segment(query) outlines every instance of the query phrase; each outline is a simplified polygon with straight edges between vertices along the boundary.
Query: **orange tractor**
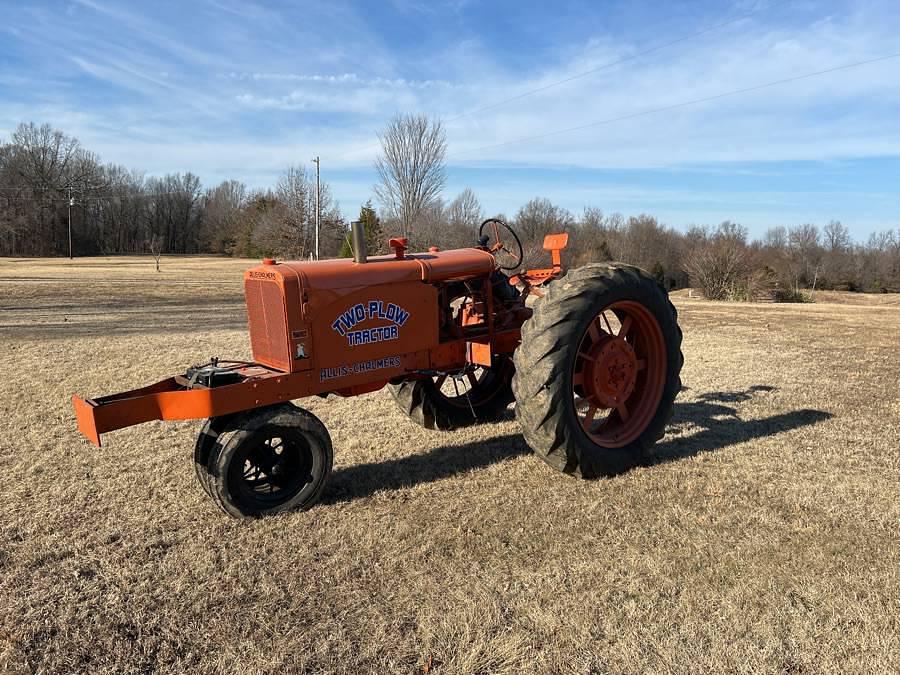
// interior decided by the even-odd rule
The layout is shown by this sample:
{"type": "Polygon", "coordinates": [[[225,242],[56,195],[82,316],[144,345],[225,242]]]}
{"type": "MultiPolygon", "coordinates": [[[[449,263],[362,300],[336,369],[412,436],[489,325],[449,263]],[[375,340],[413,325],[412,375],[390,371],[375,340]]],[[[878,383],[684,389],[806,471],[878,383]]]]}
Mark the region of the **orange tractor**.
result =
{"type": "Polygon", "coordinates": [[[591,264],[563,273],[560,251],[567,245],[567,234],[547,236],[543,247],[552,253],[553,267],[508,275],[522,263],[523,249],[514,230],[497,218],[482,223],[477,247],[407,254],[405,239],[391,239],[392,255],[367,257],[361,224],[352,223],[354,259],[280,263],[269,259],[243,275],[253,362],[212,361],[144,388],[93,399],[72,398],[80,431],[98,446],[103,433],[152,420],[206,419],[195,445],[195,468],[202,487],[226,513],[243,518],[311,507],[319,499],[331,470],[333,453],[329,434],[320,419],[290,402],[311,395],[353,396],[388,387],[402,410],[425,428],[445,430],[501,418],[512,401],[526,441],[539,456],[559,471],[587,478],[618,473],[644,460],[663,433],[680,386],[681,338],[676,312],[663,289],[644,270],[620,264],[591,264]]]}

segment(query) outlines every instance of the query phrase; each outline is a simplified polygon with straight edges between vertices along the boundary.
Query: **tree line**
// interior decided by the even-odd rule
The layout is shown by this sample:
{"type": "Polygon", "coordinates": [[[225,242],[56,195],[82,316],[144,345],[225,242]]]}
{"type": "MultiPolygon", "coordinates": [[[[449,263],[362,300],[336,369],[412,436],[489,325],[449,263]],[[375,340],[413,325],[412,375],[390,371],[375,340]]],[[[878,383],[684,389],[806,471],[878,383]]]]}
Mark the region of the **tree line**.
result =
{"type": "MultiPolygon", "coordinates": [[[[545,234],[564,231],[572,234],[566,256],[569,265],[608,260],[625,261],[647,269],[668,288],[698,285],[709,298],[753,299],[773,293],[787,300],[802,297],[803,288],[829,288],[864,291],[900,290],[900,229],[875,232],[864,242],[853,242],[847,226],[834,220],[822,226],[803,224],[771,228],[760,238],[751,240],[745,227],[731,221],[676,230],[645,214],[628,217],[589,206],[577,215],[545,198],[534,198],[509,216],[487,213],[469,187],[451,199],[444,199],[446,142],[441,122],[414,115],[397,115],[380,135],[382,151],[375,165],[379,183],[372,188],[378,207],[370,201],[360,207],[370,254],[384,252],[388,235],[407,235],[412,249],[464,247],[476,243],[478,226],[488,214],[508,221],[522,237],[526,265],[546,265],[541,243],[545,234]]],[[[206,188],[192,172],[150,177],[122,166],[106,164],[71,137],[47,125],[21,124],[0,147],[0,256],[67,256],[71,221],[73,255],[166,253],[173,254],[207,253],[254,257],[271,255],[305,260],[315,254],[316,177],[303,166],[287,167],[272,187],[254,190],[234,179],[206,188]]],[[[347,224],[327,182],[321,184],[319,200],[321,258],[351,255],[347,224]]]]}
{"type": "MultiPolygon", "coordinates": [[[[308,258],[315,249],[315,177],[303,166],[288,167],[271,188],[252,190],[239,181],[230,180],[205,189],[197,176],[189,172],[153,177],[113,164],[104,164],[75,139],[47,125],[21,124],[0,147],[0,256],[59,256],[68,254],[70,222],[73,255],[164,253],[177,254],[208,253],[247,256],[275,253],[297,258],[308,258]]],[[[334,201],[329,184],[324,183],[319,193],[320,250],[333,256],[340,247],[345,228],[338,204],[334,201]]]]}

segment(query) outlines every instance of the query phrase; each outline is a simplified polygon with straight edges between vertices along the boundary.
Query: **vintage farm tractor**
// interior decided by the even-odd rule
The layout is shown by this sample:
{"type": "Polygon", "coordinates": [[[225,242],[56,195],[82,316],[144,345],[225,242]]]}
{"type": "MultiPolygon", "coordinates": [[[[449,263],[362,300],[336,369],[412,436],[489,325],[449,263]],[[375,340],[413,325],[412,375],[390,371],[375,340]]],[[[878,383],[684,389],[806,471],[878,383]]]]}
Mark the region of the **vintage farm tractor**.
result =
{"type": "Polygon", "coordinates": [[[388,387],[404,413],[426,428],[443,430],[500,419],[512,402],[525,439],[536,454],[559,471],[587,478],[618,473],[643,461],[664,431],[680,386],[681,336],[676,313],[665,292],[644,270],[621,264],[591,264],[563,273],[560,255],[568,240],[566,233],[545,237],[544,248],[552,253],[553,267],[507,275],[521,264],[524,252],[515,231],[498,219],[488,219],[480,228],[478,246],[464,249],[408,254],[406,239],[391,239],[392,255],[367,257],[361,224],[352,225],[354,258],[313,262],[279,262],[269,259],[243,274],[253,362],[215,360],[141,389],[93,399],[72,398],[80,431],[99,446],[100,434],[152,420],[205,419],[194,452],[196,473],[203,488],[225,512],[242,518],[311,507],[320,497],[331,470],[333,453],[329,434],[319,418],[290,402],[311,395],[353,396],[388,387]]]}

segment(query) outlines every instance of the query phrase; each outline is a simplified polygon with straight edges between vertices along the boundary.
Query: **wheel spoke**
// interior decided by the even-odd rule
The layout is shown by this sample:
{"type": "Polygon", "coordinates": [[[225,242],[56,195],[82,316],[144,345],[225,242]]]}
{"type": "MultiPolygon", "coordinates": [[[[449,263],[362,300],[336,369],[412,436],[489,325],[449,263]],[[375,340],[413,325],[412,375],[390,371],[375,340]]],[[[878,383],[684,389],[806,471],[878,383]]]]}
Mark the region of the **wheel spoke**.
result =
{"type": "Polygon", "coordinates": [[[476,387],[478,383],[478,379],[474,372],[471,371],[467,373],[467,378],[469,382],[472,389],[476,387]]]}
{"type": "Polygon", "coordinates": [[[599,316],[594,318],[591,322],[588,327],[588,332],[590,337],[593,344],[596,344],[600,338],[602,330],[602,326],[598,327],[599,316]]]}
{"type": "Polygon", "coordinates": [[[588,410],[582,423],[583,427],[586,432],[590,433],[590,428],[598,408],[594,404],[590,404],[588,410]]]}
{"type": "Polygon", "coordinates": [[[439,391],[447,378],[447,374],[444,374],[439,376],[435,382],[435,386],[439,391]]]}
{"type": "Polygon", "coordinates": [[[573,386],[582,386],[584,382],[584,372],[578,372],[573,375],[573,386]]]}
{"type": "Polygon", "coordinates": [[[254,512],[261,513],[276,505],[282,504],[296,495],[315,479],[312,475],[315,462],[315,451],[304,435],[292,430],[276,430],[271,433],[257,433],[243,442],[226,471],[231,503],[236,505],[241,504],[254,512]]]}
{"type": "Polygon", "coordinates": [[[621,402],[616,408],[617,411],[622,422],[627,422],[630,416],[630,412],[628,410],[625,402],[621,402]]]}
{"type": "Polygon", "coordinates": [[[627,336],[632,324],[632,320],[631,316],[626,316],[622,322],[617,337],[622,338],[628,337],[627,336]]]}
{"type": "Polygon", "coordinates": [[[509,257],[512,261],[514,263],[518,264],[520,261],[520,257],[516,254],[511,251],[504,245],[502,249],[509,257]]]}
{"type": "Polygon", "coordinates": [[[587,361],[591,362],[596,361],[594,357],[584,352],[579,352],[577,356],[587,361]]]}

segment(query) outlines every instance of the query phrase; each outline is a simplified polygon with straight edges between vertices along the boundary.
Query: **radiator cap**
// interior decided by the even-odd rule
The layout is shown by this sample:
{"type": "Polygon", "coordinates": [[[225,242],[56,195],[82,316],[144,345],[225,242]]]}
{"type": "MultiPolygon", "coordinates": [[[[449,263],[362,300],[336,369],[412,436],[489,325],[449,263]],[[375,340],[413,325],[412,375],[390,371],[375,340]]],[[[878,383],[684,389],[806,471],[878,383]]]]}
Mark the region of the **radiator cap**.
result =
{"type": "Polygon", "coordinates": [[[277,264],[275,259],[273,258],[265,258],[261,261],[263,265],[273,265],[277,264]]]}

